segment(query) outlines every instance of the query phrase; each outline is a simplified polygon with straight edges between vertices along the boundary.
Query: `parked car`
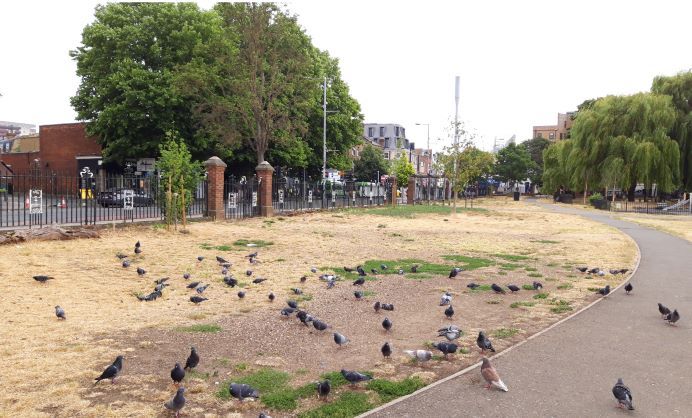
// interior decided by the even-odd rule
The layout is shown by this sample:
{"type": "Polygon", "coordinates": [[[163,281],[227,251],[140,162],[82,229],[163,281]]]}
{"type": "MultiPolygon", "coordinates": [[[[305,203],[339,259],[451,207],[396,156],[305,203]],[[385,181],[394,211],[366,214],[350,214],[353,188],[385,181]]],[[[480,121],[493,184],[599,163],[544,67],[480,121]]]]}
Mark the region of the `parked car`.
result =
{"type": "Polygon", "coordinates": [[[144,191],[138,191],[130,189],[116,188],[110,188],[103,192],[100,192],[97,199],[97,203],[104,207],[124,207],[124,191],[133,191],[133,205],[137,207],[144,206],[149,206],[153,205],[154,201],[153,197],[144,191]]]}

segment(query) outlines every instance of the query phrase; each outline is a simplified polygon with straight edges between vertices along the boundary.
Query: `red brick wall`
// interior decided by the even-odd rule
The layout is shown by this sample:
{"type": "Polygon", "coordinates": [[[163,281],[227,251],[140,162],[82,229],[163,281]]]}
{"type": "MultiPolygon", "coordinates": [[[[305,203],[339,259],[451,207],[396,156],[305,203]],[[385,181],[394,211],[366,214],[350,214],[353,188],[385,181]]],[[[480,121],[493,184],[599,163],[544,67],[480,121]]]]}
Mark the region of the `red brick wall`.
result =
{"type": "Polygon", "coordinates": [[[85,127],[83,123],[68,123],[70,124],[47,125],[43,125],[39,127],[40,141],[40,154],[42,169],[48,171],[52,171],[69,174],[77,174],[77,162],[75,157],[80,156],[101,155],[101,148],[97,143],[94,137],[87,137],[85,131],[85,127]]]}
{"type": "Polygon", "coordinates": [[[40,153],[34,152],[29,153],[16,153],[12,154],[6,153],[0,154],[0,160],[10,166],[14,173],[25,173],[29,171],[31,162],[35,159],[40,157],[40,153]]]}

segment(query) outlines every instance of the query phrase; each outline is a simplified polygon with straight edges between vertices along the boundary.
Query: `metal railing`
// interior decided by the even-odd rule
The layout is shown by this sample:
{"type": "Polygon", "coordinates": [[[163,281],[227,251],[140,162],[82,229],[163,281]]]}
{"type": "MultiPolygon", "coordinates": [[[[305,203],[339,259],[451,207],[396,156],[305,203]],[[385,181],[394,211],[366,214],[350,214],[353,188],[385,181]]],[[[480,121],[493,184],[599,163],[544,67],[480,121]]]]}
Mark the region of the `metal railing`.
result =
{"type": "Polygon", "coordinates": [[[630,202],[626,200],[611,202],[613,201],[607,201],[607,208],[613,212],[624,212],[665,215],[692,215],[692,201],[688,199],[686,200],[654,202],[630,202]]]}
{"type": "Polygon", "coordinates": [[[244,176],[238,178],[234,176],[230,176],[225,179],[224,186],[224,197],[225,219],[241,219],[260,215],[260,202],[259,189],[260,179],[256,176],[248,178],[244,176]]]}

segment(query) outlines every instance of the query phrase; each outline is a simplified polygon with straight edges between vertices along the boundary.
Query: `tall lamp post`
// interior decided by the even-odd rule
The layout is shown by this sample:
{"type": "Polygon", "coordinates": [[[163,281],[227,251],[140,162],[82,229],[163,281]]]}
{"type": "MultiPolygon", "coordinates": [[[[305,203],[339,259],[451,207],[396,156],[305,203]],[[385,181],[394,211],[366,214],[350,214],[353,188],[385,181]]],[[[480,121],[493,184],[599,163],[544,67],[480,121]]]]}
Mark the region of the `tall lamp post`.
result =
{"type": "Polygon", "coordinates": [[[459,97],[459,93],[460,77],[456,75],[455,80],[455,103],[454,140],[454,172],[454,176],[452,184],[453,200],[453,205],[452,214],[456,216],[456,202],[457,194],[454,188],[456,186],[457,172],[457,151],[459,130],[458,119],[459,97]]]}

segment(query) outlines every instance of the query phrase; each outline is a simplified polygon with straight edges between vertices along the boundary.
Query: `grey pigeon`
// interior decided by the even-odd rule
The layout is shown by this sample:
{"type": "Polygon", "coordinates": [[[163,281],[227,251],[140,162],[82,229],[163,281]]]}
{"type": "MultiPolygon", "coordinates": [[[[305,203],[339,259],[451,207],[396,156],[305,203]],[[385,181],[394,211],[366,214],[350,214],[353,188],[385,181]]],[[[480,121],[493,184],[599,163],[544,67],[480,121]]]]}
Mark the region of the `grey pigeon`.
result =
{"type": "Polygon", "coordinates": [[[618,408],[626,408],[629,410],[634,410],[632,402],[633,398],[630,389],[624,385],[623,381],[620,377],[612,389],[612,392],[618,403],[618,408]]]}
{"type": "Polygon", "coordinates": [[[223,258],[219,256],[216,256],[216,259],[219,264],[229,263],[228,262],[228,261],[223,258]]]}
{"type": "Polygon", "coordinates": [[[329,278],[327,282],[327,289],[330,289],[334,287],[335,283],[335,278],[329,278]]]}
{"type": "Polygon", "coordinates": [[[303,294],[303,291],[299,288],[291,288],[291,290],[292,290],[294,294],[299,295],[303,294]]]}
{"type": "Polygon", "coordinates": [[[345,336],[335,331],[333,335],[335,343],[340,347],[348,343],[349,341],[345,336]]]}
{"type": "Polygon", "coordinates": [[[354,270],[353,268],[347,267],[343,267],[343,270],[346,272],[353,272],[354,270]]]}
{"type": "Polygon", "coordinates": [[[155,288],[155,292],[162,292],[162,291],[165,287],[169,286],[169,285],[165,283],[160,283],[162,284],[157,284],[155,288]]]}
{"type": "Polygon", "coordinates": [[[464,333],[455,325],[451,325],[447,327],[439,329],[438,332],[438,336],[444,336],[448,341],[452,341],[459,338],[464,333]]]}
{"type": "Polygon", "coordinates": [[[589,270],[588,271],[589,274],[597,274],[600,270],[600,268],[598,267],[594,267],[596,268],[593,268],[589,270]]]}
{"type": "Polygon", "coordinates": [[[44,275],[35,275],[37,276],[33,276],[33,279],[39,282],[44,283],[49,280],[53,280],[55,278],[50,276],[44,275]]]}
{"type": "Polygon", "coordinates": [[[361,373],[356,371],[349,371],[341,368],[341,373],[344,378],[352,385],[356,384],[363,381],[367,381],[372,379],[372,377],[361,373]]]}
{"type": "Polygon", "coordinates": [[[186,363],[184,369],[190,370],[195,368],[198,365],[200,358],[194,346],[192,347],[191,348],[191,352],[186,361],[186,363]]]}
{"type": "Polygon", "coordinates": [[[452,319],[452,318],[454,314],[454,310],[451,304],[445,309],[444,313],[447,319],[452,319]]]}
{"type": "Polygon", "coordinates": [[[174,384],[178,384],[184,379],[185,375],[185,370],[181,367],[179,363],[175,363],[175,365],[170,374],[172,380],[173,380],[174,384]]]}
{"type": "Polygon", "coordinates": [[[198,262],[202,262],[203,261],[205,257],[202,256],[198,256],[197,258],[198,262]]]}
{"type": "Polygon", "coordinates": [[[259,416],[257,417],[260,418],[273,418],[265,412],[260,412],[259,416]]]}
{"type": "Polygon", "coordinates": [[[192,282],[185,286],[188,287],[186,288],[192,289],[196,288],[200,283],[201,282],[196,281],[194,282],[192,282]]]}
{"type": "Polygon", "coordinates": [[[667,314],[665,319],[669,322],[668,323],[672,325],[676,323],[680,318],[680,316],[677,310],[675,308],[672,313],[667,314]]]}
{"type": "Polygon", "coordinates": [[[311,267],[311,269],[310,269],[312,273],[316,273],[317,272],[317,268],[315,267],[311,267]]]}
{"type": "Polygon", "coordinates": [[[374,306],[373,306],[376,313],[379,312],[379,311],[381,307],[381,303],[378,301],[376,302],[375,302],[374,306]]]}
{"type": "Polygon", "coordinates": [[[577,267],[576,269],[582,273],[585,273],[588,269],[588,267],[577,267]]]}
{"type": "Polygon", "coordinates": [[[510,291],[514,293],[515,292],[517,292],[521,289],[518,286],[511,284],[507,286],[510,291]]]}
{"type": "Polygon", "coordinates": [[[375,268],[371,268],[371,271],[373,275],[377,275],[378,273],[378,272],[375,268]]]}
{"type": "Polygon", "coordinates": [[[241,299],[243,299],[245,297],[246,293],[245,291],[239,291],[237,294],[237,296],[241,299]]]}
{"type": "Polygon", "coordinates": [[[242,401],[246,398],[253,398],[255,399],[260,397],[259,391],[246,384],[231,383],[229,389],[230,395],[242,401]]]}
{"type": "Polygon", "coordinates": [[[477,344],[479,348],[481,348],[482,353],[486,350],[491,350],[489,351],[495,352],[495,350],[492,346],[491,342],[487,337],[483,331],[480,331],[478,336],[477,339],[477,344]]]}
{"type": "Polygon", "coordinates": [[[256,278],[251,282],[254,284],[259,284],[267,280],[266,278],[258,278],[260,277],[256,278]]]}
{"type": "Polygon", "coordinates": [[[184,394],[185,388],[179,387],[174,397],[163,405],[167,409],[175,412],[175,418],[179,417],[180,410],[184,407],[186,400],[184,394]]]}
{"type": "Polygon", "coordinates": [[[457,268],[453,268],[450,272],[449,274],[449,278],[451,279],[456,277],[458,275],[459,271],[458,272],[457,268]]]}
{"type": "Polygon", "coordinates": [[[620,273],[623,274],[627,273],[629,270],[626,268],[622,268],[624,269],[620,269],[620,273]]]}
{"type": "Polygon", "coordinates": [[[294,300],[288,300],[287,303],[288,306],[292,308],[297,309],[298,307],[298,303],[294,300]]]}
{"type": "Polygon", "coordinates": [[[330,326],[324,322],[316,319],[312,321],[313,327],[319,331],[323,331],[327,329],[330,326]]]}
{"type": "Polygon", "coordinates": [[[533,281],[532,285],[534,289],[534,290],[543,289],[543,285],[539,282],[537,281],[533,281]]]}
{"type": "Polygon", "coordinates": [[[431,352],[427,350],[404,350],[404,353],[415,359],[416,361],[421,362],[426,362],[432,359],[432,352],[431,352]]]}
{"type": "Polygon", "coordinates": [[[95,384],[101,381],[101,380],[110,379],[112,383],[115,383],[115,380],[122,370],[123,362],[124,357],[122,355],[118,355],[112,364],[107,367],[100,376],[95,379],[95,384]]]}
{"type": "Polygon", "coordinates": [[[365,282],[365,278],[362,276],[361,276],[353,282],[353,285],[360,286],[364,284],[365,282]]]}
{"type": "Polygon", "coordinates": [[[183,278],[187,280],[187,279],[191,279],[189,278],[191,277],[189,273],[184,273],[183,276],[183,278]]]}
{"type": "Polygon", "coordinates": [[[204,301],[208,300],[208,299],[203,297],[197,296],[192,296],[191,298],[190,296],[190,301],[194,303],[194,304],[198,304],[204,301]]]}
{"type": "Polygon", "coordinates": [[[281,310],[281,315],[285,317],[288,317],[296,311],[296,308],[286,307],[281,310]]]}
{"type": "Polygon", "coordinates": [[[616,275],[620,273],[620,270],[618,269],[610,269],[609,272],[611,275],[616,275]]]}
{"type": "Polygon", "coordinates": [[[359,276],[367,276],[367,274],[360,265],[356,267],[357,273],[358,271],[359,276]]]}
{"type": "Polygon", "coordinates": [[[392,327],[393,324],[392,323],[386,316],[382,323],[382,326],[386,331],[390,331],[392,327]]]}
{"type": "Polygon", "coordinates": [[[394,310],[394,306],[395,305],[391,304],[382,303],[381,305],[381,309],[389,311],[393,311],[394,310]]]}
{"type": "Polygon", "coordinates": [[[610,287],[611,286],[607,285],[605,287],[598,290],[598,293],[602,295],[603,296],[607,296],[610,292],[610,287]]]}
{"type": "Polygon", "coordinates": [[[142,249],[140,247],[136,247],[134,251],[136,255],[137,254],[141,254],[142,253],[142,249]]]}
{"type": "Polygon", "coordinates": [[[381,351],[382,355],[386,358],[388,358],[391,356],[392,352],[392,350],[390,344],[387,342],[386,341],[382,347],[381,346],[381,351]]]}
{"type": "Polygon", "coordinates": [[[382,270],[386,270],[388,267],[387,265],[383,264],[381,264],[380,267],[382,270]]]}
{"type": "Polygon", "coordinates": [[[273,292],[270,292],[268,296],[269,301],[272,302],[275,300],[275,296],[273,292]]]}
{"type": "Polygon", "coordinates": [[[123,268],[128,268],[131,264],[129,260],[123,260],[122,265],[123,268]]]}
{"type": "Polygon", "coordinates": [[[208,288],[209,284],[207,284],[203,286],[200,286],[195,289],[198,294],[201,294],[208,288]]]}
{"type": "Polygon", "coordinates": [[[56,305],[55,308],[55,314],[58,319],[62,319],[64,320],[66,319],[66,315],[64,309],[58,305],[56,305]]]}
{"type": "Polygon", "coordinates": [[[475,283],[469,283],[468,285],[467,283],[467,288],[469,288],[473,290],[481,286],[475,283]]]}
{"type": "Polygon", "coordinates": [[[457,349],[458,349],[458,345],[455,344],[450,342],[435,342],[434,344],[433,342],[433,347],[437,348],[439,350],[443,353],[445,358],[447,358],[447,355],[450,354],[456,353],[457,349]]]}
{"type": "Polygon", "coordinates": [[[144,268],[138,267],[137,270],[137,274],[140,276],[142,276],[146,274],[146,270],[142,269],[144,268]]]}
{"type": "Polygon", "coordinates": [[[491,286],[492,290],[496,292],[497,293],[505,294],[506,293],[504,289],[498,285],[494,283],[491,286]]]}
{"type": "Polygon", "coordinates": [[[253,273],[253,271],[251,270],[247,270],[246,273],[247,276],[251,276],[253,273]]]}
{"type": "Polygon", "coordinates": [[[116,256],[119,259],[124,259],[128,257],[128,255],[121,253],[117,253],[116,256]]]}
{"type": "Polygon", "coordinates": [[[140,241],[137,241],[135,245],[135,248],[140,248],[141,246],[141,245],[140,241]]]}
{"type": "Polygon", "coordinates": [[[318,397],[322,398],[328,396],[331,390],[330,380],[325,380],[321,382],[318,382],[317,387],[318,397]]]}
{"type": "Polygon", "coordinates": [[[256,252],[246,255],[245,258],[253,259],[254,258],[258,256],[258,252],[256,250],[256,252]]]}
{"type": "Polygon", "coordinates": [[[354,295],[357,300],[361,300],[364,295],[363,291],[357,290],[355,292],[354,290],[354,295]]]}
{"type": "Polygon", "coordinates": [[[166,282],[170,279],[169,277],[165,277],[163,278],[157,279],[153,282],[158,285],[158,284],[162,284],[166,282]]]}
{"type": "Polygon", "coordinates": [[[418,271],[419,266],[420,265],[416,264],[411,267],[411,272],[413,273],[417,273],[418,271]]]}
{"type": "Polygon", "coordinates": [[[447,291],[441,296],[439,306],[443,306],[448,305],[451,303],[452,299],[452,297],[451,293],[447,291]]]}
{"type": "Polygon", "coordinates": [[[398,271],[399,276],[400,275],[404,275],[404,270],[400,268],[398,271]]]}
{"type": "Polygon", "coordinates": [[[664,317],[669,314],[670,314],[671,311],[665,306],[660,303],[658,303],[658,307],[659,311],[663,317],[664,317]]]}
{"type": "Polygon", "coordinates": [[[228,276],[225,276],[223,280],[225,284],[232,288],[236,286],[238,284],[238,280],[232,277],[228,276]]]}
{"type": "Polygon", "coordinates": [[[307,276],[303,275],[305,276],[301,276],[299,280],[301,284],[302,283],[305,283],[307,280],[307,276]]]}
{"type": "Polygon", "coordinates": [[[630,294],[630,293],[633,289],[633,287],[631,283],[627,283],[624,288],[626,292],[626,294],[630,294]]]}

